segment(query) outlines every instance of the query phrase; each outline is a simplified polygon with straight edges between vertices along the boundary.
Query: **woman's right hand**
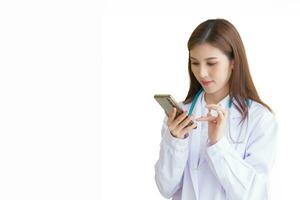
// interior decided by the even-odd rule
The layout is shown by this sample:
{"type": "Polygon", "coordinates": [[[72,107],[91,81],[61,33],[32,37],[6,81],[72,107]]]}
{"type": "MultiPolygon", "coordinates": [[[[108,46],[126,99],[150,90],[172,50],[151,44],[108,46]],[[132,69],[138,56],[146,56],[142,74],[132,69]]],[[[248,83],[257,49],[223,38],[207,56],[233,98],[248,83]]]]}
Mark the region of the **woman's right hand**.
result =
{"type": "Polygon", "coordinates": [[[186,111],[184,112],[175,119],[176,113],[176,108],[172,108],[174,109],[169,113],[168,114],[169,117],[168,118],[167,124],[170,131],[173,136],[177,138],[184,139],[186,134],[193,129],[197,127],[197,125],[195,122],[193,125],[187,126],[192,120],[193,119],[189,116],[188,116],[186,111]]]}

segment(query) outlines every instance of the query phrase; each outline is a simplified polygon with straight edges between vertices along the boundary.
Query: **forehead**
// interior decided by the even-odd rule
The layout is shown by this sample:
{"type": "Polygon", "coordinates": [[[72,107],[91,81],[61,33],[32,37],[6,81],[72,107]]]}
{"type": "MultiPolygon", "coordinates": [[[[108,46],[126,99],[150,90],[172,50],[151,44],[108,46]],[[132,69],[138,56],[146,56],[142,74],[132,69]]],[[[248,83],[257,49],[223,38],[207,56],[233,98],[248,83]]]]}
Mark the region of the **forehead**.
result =
{"type": "Polygon", "coordinates": [[[195,45],[190,51],[190,57],[196,58],[198,60],[203,60],[207,58],[214,57],[221,59],[225,59],[226,57],[226,55],[219,49],[207,43],[204,43],[200,45],[195,45]]]}

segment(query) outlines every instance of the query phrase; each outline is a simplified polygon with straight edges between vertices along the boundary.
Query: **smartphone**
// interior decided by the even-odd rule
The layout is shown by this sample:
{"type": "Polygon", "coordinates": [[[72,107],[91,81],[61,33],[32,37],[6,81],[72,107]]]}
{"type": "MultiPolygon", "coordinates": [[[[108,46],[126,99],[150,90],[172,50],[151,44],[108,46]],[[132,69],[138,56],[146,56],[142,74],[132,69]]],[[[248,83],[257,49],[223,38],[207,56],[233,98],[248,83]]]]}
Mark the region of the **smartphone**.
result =
{"type": "MultiPolygon", "coordinates": [[[[157,101],[164,110],[167,116],[168,116],[169,118],[168,113],[170,113],[174,107],[176,108],[176,112],[175,119],[184,112],[180,107],[179,105],[173,97],[169,94],[157,94],[155,95],[154,96],[155,100],[157,101]]],[[[187,126],[193,125],[194,123],[192,120],[187,126]]],[[[196,129],[197,127],[193,128],[196,129]]]]}

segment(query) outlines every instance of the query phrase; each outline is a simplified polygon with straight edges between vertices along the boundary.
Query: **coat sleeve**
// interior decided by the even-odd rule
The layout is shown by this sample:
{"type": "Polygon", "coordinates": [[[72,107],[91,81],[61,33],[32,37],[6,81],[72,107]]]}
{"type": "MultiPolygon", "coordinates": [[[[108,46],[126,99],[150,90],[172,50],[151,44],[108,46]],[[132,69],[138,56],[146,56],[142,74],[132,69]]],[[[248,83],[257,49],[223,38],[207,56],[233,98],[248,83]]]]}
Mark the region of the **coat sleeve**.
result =
{"type": "Polygon", "coordinates": [[[268,176],[274,161],[276,149],[277,133],[278,125],[274,115],[270,112],[265,112],[257,123],[253,128],[250,136],[249,137],[244,158],[241,157],[230,145],[225,136],[215,144],[207,147],[206,155],[207,154],[209,166],[213,170],[224,190],[228,199],[233,200],[248,200],[252,199],[263,200],[268,199],[268,176]]]}
{"type": "Polygon", "coordinates": [[[188,137],[184,139],[175,138],[171,134],[167,125],[167,117],[165,117],[163,123],[161,131],[162,137],[161,141],[160,146],[159,158],[155,165],[155,178],[156,184],[161,194],[166,198],[171,198],[176,192],[182,188],[182,183],[183,173],[187,162],[188,156],[188,137]]]}

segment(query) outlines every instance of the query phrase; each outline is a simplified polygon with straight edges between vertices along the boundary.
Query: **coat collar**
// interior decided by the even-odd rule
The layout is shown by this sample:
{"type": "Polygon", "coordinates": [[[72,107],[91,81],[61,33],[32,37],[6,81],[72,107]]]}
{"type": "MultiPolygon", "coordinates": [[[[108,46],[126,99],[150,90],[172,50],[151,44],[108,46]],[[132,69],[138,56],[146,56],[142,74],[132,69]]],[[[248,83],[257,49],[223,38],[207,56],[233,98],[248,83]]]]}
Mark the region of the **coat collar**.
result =
{"type": "MultiPolygon", "coordinates": [[[[193,113],[196,114],[196,118],[200,114],[199,109],[206,109],[205,107],[206,103],[204,97],[205,91],[203,91],[199,96],[196,103],[194,108],[193,113]]],[[[233,103],[231,107],[229,117],[232,118],[240,118],[242,117],[238,110],[237,109],[234,105],[235,102],[236,104],[236,100],[234,99],[233,98],[233,103]]],[[[230,98],[229,94],[221,100],[218,104],[219,105],[226,109],[228,112],[229,108],[229,102],[230,98]]],[[[189,103],[184,106],[186,111],[190,111],[189,110],[191,106],[192,102],[190,103],[189,103]]]]}

